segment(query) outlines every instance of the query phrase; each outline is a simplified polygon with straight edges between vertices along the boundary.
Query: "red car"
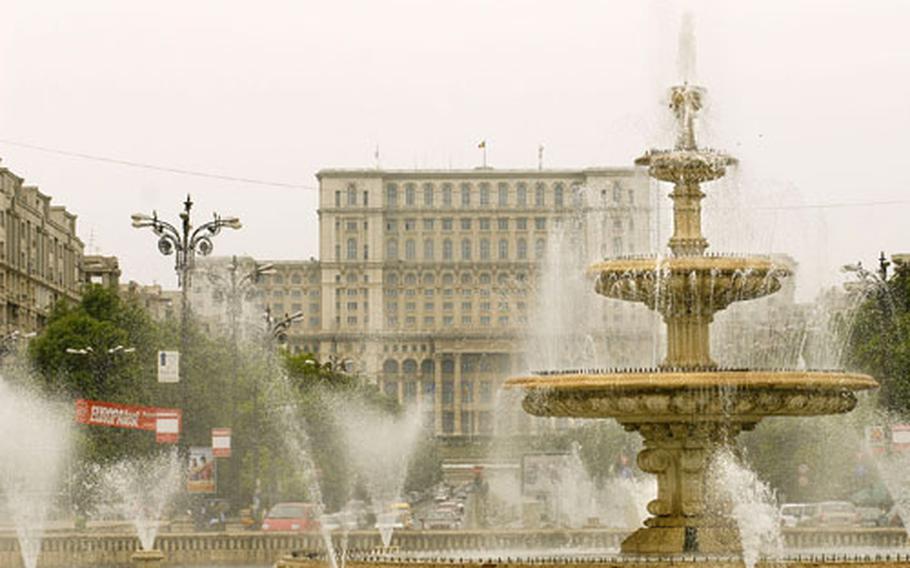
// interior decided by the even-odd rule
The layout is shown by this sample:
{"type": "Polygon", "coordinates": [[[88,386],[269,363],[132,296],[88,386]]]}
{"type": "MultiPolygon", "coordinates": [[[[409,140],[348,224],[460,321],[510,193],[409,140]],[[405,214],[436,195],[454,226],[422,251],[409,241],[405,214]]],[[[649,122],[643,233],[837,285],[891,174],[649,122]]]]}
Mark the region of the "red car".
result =
{"type": "Polygon", "coordinates": [[[314,531],[320,528],[318,517],[318,508],[316,504],[301,502],[283,502],[275,505],[266,516],[262,524],[262,530],[272,532],[301,532],[314,531]]]}

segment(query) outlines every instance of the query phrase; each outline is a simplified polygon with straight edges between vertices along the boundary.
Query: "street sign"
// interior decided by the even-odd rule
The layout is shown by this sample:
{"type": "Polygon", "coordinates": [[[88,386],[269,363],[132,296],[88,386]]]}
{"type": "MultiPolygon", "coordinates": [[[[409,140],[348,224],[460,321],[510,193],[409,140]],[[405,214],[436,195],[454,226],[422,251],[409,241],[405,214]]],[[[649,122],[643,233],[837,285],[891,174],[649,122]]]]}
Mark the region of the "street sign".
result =
{"type": "Polygon", "coordinates": [[[180,355],[178,351],[158,351],[158,383],[175,383],[179,382],[179,359],[180,355]]]}
{"type": "Polygon", "coordinates": [[[231,429],[227,428],[214,428],[212,431],[212,448],[213,456],[219,458],[229,458],[231,455],[231,429]]]}
{"type": "Polygon", "coordinates": [[[180,411],[176,411],[164,409],[160,409],[158,415],[156,422],[156,442],[160,444],[168,443],[173,444],[178,442],[181,428],[181,415],[180,411]]]}
{"type": "Polygon", "coordinates": [[[910,450],[910,424],[905,424],[901,423],[892,425],[891,430],[892,451],[905,451],[910,450]]]}

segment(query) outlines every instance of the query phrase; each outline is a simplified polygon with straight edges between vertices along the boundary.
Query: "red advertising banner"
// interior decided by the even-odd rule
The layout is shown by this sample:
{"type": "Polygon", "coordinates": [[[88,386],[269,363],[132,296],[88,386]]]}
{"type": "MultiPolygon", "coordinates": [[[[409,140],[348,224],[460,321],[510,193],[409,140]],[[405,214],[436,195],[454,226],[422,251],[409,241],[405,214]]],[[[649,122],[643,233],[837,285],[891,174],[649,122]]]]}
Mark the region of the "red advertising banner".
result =
{"type": "Polygon", "coordinates": [[[137,406],[106,402],[78,399],[75,404],[76,408],[75,420],[81,424],[152,431],[156,431],[156,440],[160,443],[176,443],[181,429],[182,413],[180,409],[137,406]]]}

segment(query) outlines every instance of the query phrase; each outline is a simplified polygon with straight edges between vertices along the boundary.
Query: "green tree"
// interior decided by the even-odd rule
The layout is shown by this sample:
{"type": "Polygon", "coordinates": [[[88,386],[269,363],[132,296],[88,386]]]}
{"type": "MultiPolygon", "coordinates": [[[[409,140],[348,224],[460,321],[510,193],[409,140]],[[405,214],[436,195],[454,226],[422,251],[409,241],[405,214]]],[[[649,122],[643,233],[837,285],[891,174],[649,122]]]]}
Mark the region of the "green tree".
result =
{"type": "MultiPolygon", "coordinates": [[[[54,306],[46,329],[29,344],[29,355],[44,390],[56,396],[102,400],[123,403],[147,404],[154,398],[154,351],[158,333],[156,326],[138,305],[120,300],[115,290],[100,286],[87,287],[81,302],[73,305],[62,301],[54,306]]],[[[134,452],[146,452],[154,447],[154,438],[136,432],[104,428],[84,428],[76,432],[81,454],[89,462],[107,461],[134,452]]]]}
{"type": "Polygon", "coordinates": [[[880,401],[885,408],[903,414],[910,411],[910,266],[900,264],[883,285],[872,289],[858,311],[850,339],[847,355],[847,362],[850,367],[874,376],[880,383],[880,401]]]}

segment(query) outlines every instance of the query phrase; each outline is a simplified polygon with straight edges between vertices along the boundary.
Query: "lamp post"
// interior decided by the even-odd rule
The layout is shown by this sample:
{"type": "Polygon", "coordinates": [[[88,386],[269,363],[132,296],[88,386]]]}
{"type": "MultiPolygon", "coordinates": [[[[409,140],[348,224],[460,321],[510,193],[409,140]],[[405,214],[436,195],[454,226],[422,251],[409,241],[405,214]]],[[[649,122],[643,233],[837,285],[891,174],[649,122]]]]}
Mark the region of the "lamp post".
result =
{"type": "MultiPolygon", "coordinates": [[[[267,305],[264,317],[266,325],[266,342],[270,348],[274,343],[283,344],[287,341],[287,331],[295,321],[303,320],[304,314],[299,311],[286,315],[279,319],[271,315],[271,309],[267,305]]],[[[259,416],[259,402],[258,381],[253,381],[253,423],[254,437],[256,440],[253,459],[254,463],[254,481],[258,483],[260,472],[260,461],[259,438],[260,427],[259,416]]]]}
{"type": "MultiPolygon", "coordinates": [[[[207,275],[210,282],[221,296],[226,299],[230,327],[232,351],[232,370],[230,426],[236,434],[236,419],[238,399],[239,365],[238,322],[242,306],[241,301],[252,299],[253,288],[260,280],[263,275],[274,274],[276,271],[272,264],[254,264],[251,270],[240,275],[242,267],[236,256],[232,256],[231,262],[228,266],[228,277],[211,271],[207,275]]],[[[231,465],[231,486],[236,489],[239,470],[239,461],[235,459],[231,465]]],[[[258,440],[254,440],[254,444],[258,444],[258,440]]]]}
{"type": "MultiPolygon", "coordinates": [[[[189,278],[194,267],[196,253],[206,257],[213,251],[212,238],[218,235],[222,228],[240,229],[242,225],[238,217],[222,217],[214,212],[212,220],[194,228],[190,219],[193,203],[188,193],[184,204],[184,209],[180,214],[179,228],[158,218],[156,210],[150,216],[139,213],[131,215],[133,228],[151,228],[158,238],[158,249],[164,256],[175,254],[175,267],[178,277],[178,284],[181,289],[181,318],[180,331],[181,352],[185,357],[188,347],[188,329],[189,313],[188,290],[190,283],[189,278]]],[[[184,410],[184,422],[188,417],[186,412],[188,399],[188,389],[185,371],[186,365],[180,365],[182,406],[184,410]]],[[[180,437],[181,446],[185,447],[187,435],[180,437]]]]}
{"type": "Polygon", "coordinates": [[[113,356],[120,354],[130,354],[136,351],[136,347],[127,347],[119,344],[114,347],[97,351],[92,346],[87,346],[80,348],[65,348],[67,354],[83,356],[89,359],[92,373],[96,386],[100,385],[105,374],[110,371],[113,359],[113,356]]]}

